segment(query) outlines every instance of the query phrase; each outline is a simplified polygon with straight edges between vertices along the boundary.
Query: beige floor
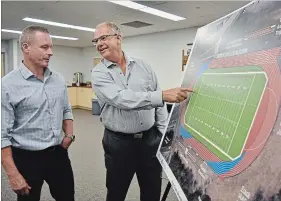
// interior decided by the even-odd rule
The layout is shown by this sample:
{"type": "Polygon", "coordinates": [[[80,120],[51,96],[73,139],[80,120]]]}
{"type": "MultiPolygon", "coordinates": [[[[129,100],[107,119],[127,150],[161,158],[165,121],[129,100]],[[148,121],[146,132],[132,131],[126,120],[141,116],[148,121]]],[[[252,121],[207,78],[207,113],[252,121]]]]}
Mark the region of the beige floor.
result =
{"type": "MultiPolygon", "coordinates": [[[[101,143],[103,132],[103,127],[99,120],[99,116],[93,116],[90,111],[78,110],[73,111],[75,120],[74,127],[74,131],[76,135],[76,141],[70,148],[69,153],[72,163],[75,179],[76,201],[104,201],[106,196],[105,177],[105,170],[103,156],[103,151],[101,143]]],[[[1,200],[6,201],[15,201],[17,196],[10,190],[7,178],[2,167],[1,182],[1,200]]],[[[134,178],[129,189],[127,196],[126,201],[139,201],[139,187],[136,178],[134,178]]],[[[41,197],[41,201],[49,201],[53,200],[48,190],[48,185],[44,184],[41,197]]],[[[177,201],[176,197],[172,190],[171,190],[169,195],[167,201],[177,201]]],[[[163,179],[163,186],[162,190],[164,191],[167,181],[163,179]]]]}

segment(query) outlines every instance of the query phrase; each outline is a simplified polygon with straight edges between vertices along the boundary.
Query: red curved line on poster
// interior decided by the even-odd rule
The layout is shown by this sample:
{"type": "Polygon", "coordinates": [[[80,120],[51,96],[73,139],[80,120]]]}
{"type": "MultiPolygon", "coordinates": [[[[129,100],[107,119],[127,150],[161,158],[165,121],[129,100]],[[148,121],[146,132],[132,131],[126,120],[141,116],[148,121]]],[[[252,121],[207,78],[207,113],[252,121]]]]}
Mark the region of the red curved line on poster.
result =
{"type": "MultiPolygon", "coordinates": [[[[258,156],[262,150],[266,143],[265,144],[265,140],[266,138],[267,140],[270,135],[273,126],[271,125],[274,125],[275,121],[274,113],[275,113],[277,108],[275,104],[268,104],[267,112],[264,118],[264,120],[260,130],[258,134],[254,133],[252,134],[256,134],[256,137],[253,143],[249,149],[252,149],[250,150],[246,150],[245,156],[243,158],[233,169],[226,173],[220,176],[227,177],[228,177],[236,175],[245,170],[258,156]]],[[[276,98],[274,96],[270,95],[270,101],[268,102],[274,101],[272,100],[276,98]]]]}
{"type": "Polygon", "coordinates": [[[266,116],[268,103],[269,103],[269,90],[267,89],[265,89],[264,95],[263,97],[258,111],[251,130],[249,134],[249,136],[244,149],[250,149],[252,146],[255,140],[256,134],[259,133],[261,128],[263,124],[264,117],[266,116]]]}

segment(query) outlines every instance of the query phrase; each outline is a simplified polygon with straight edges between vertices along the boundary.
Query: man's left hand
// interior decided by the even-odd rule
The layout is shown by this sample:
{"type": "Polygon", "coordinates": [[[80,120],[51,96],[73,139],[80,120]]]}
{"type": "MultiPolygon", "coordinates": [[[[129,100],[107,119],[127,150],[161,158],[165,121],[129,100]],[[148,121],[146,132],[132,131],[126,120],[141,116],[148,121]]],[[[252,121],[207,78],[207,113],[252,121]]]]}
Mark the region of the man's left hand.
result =
{"type": "Polygon", "coordinates": [[[63,139],[62,143],[61,144],[62,147],[66,149],[69,149],[67,148],[71,145],[72,141],[70,138],[65,136],[63,139]]]}

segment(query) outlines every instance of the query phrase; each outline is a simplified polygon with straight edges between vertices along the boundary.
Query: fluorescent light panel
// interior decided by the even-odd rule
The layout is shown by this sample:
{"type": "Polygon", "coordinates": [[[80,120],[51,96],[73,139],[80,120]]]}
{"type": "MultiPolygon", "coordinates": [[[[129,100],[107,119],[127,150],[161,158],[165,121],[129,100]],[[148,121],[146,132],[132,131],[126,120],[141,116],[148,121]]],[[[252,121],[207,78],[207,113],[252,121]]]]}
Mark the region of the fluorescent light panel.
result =
{"type": "Polygon", "coordinates": [[[140,4],[130,1],[109,1],[115,4],[121,5],[123,6],[137,10],[142,9],[146,7],[147,7],[147,6],[140,4]]]}
{"type": "Polygon", "coordinates": [[[21,34],[23,32],[19,31],[18,31],[6,29],[1,29],[2,32],[7,32],[21,34]]]}
{"type": "Polygon", "coordinates": [[[61,27],[74,29],[86,31],[93,32],[95,31],[95,29],[79,26],[72,25],[61,23],[50,21],[43,20],[37,19],[27,17],[22,20],[32,22],[38,23],[50,25],[55,26],[61,27]]]}
{"type": "MultiPolygon", "coordinates": [[[[50,35],[51,38],[63,39],[68,40],[78,40],[78,38],[69,37],[59,36],[54,35],[50,35]]],[[[1,29],[2,32],[6,32],[20,34],[23,32],[19,31],[18,31],[6,29],[1,29]]]]}
{"type": "Polygon", "coordinates": [[[187,18],[185,18],[175,15],[156,9],[140,4],[130,1],[109,1],[109,2],[120,5],[133,9],[144,12],[151,14],[168,19],[175,21],[178,21],[186,19],[187,18]]]}

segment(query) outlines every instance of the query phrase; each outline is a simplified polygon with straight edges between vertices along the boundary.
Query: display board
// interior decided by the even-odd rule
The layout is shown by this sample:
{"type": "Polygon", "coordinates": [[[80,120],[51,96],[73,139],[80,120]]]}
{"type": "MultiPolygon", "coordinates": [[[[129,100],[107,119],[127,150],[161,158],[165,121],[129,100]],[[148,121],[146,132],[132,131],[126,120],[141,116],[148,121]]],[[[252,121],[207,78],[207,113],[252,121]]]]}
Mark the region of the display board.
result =
{"type": "Polygon", "coordinates": [[[281,2],[263,1],[255,1],[232,13],[216,21],[198,29],[182,83],[182,87],[188,87],[194,90],[187,100],[180,104],[174,105],[169,118],[169,123],[158,150],[157,156],[179,200],[202,201],[281,201],[281,111],[280,107],[281,89],[281,2]]]}

